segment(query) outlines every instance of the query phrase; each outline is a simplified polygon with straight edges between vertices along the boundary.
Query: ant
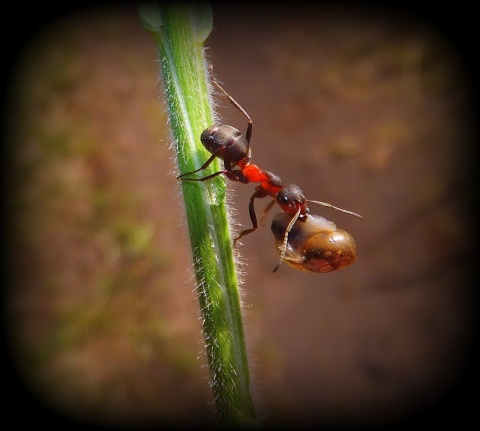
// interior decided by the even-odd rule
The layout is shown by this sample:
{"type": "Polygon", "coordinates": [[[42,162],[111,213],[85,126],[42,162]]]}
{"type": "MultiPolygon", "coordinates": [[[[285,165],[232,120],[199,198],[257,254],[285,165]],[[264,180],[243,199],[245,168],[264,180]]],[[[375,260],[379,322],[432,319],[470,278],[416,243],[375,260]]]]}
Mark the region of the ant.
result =
{"type": "Polygon", "coordinates": [[[250,116],[241,106],[218,82],[213,74],[213,66],[209,65],[209,70],[211,81],[215,86],[229,101],[234,107],[246,117],[248,123],[245,135],[231,125],[216,125],[209,127],[203,131],[200,137],[202,144],[212,154],[201,167],[193,171],[177,176],[177,180],[188,181],[206,181],[223,174],[230,180],[244,184],[253,183],[259,183],[250,199],[249,208],[249,213],[252,224],[252,228],[244,230],[234,239],[234,245],[241,238],[257,230],[258,224],[255,208],[255,199],[270,197],[274,200],[265,208],[264,215],[268,212],[276,202],[291,219],[284,233],[282,252],[278,263],[272,272],[277,271],[285,256],[289,232],[297,220],[305,222],[309,215],[308,201],[314,203],[361,218],[363,217],[353,212],[339,208],[327,203],[306,199],[301,189],[297,185],[291,184],[284,187],[279,176],[267,170],[263,170],[256,165],[251,163],[251,156],[250,143],[252,134],[253,122],[250,116]],[[217,157],[223,160],[224,169],[204,177],[187,177],[206,169],[217,157]]]}

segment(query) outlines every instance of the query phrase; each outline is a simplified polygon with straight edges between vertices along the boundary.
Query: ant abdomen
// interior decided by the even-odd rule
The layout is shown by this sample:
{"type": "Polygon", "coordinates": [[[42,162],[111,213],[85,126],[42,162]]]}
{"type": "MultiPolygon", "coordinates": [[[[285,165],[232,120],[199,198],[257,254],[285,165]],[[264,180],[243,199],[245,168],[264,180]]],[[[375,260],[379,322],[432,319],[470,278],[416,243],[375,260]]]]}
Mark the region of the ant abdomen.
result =
{"type": "MultiPolygon", "coordinates": [[[[357,254],[355,241],[349,233],[341,229],[337,229],[335,224],[318,215],[310,215],[305,222],[296,222],[289,232],[284,257],[285,262],[294,268],[302,271],[320,273],[326,273],[338,270],[348,266],[356,261],[357,254]]],[[[275,242],[279,253],[283,253],[285,232],[291,218],[286,213],[279,213],[273,219],[271,229],[275,237],[275,242]]]]}
{"type": "Polygon", "coordinates": [[[217,125],[208,128],[203,131],[201,135],[201,141],[205,148],[212,154],[214,154],[221,159],[230,163],[233,168],[238,162],[248,158],[249,147],[246,139],[239,130],[229,125],[217,125]]]}

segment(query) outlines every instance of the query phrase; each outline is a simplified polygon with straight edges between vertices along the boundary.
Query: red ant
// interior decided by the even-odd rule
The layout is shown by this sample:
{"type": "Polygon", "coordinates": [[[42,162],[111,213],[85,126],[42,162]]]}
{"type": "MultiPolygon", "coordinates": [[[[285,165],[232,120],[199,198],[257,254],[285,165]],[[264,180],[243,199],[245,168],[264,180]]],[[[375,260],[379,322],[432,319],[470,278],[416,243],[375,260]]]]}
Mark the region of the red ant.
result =
{"type": "Polygon", "coordinates": [[[206,181],[222,174],[232,181],[244,183],[259,183],[250,199],[249,213],[252,224],[252,228],[244,230],[234,240],[234,246],[241,237],[254,232],[259,227],[254,206],[255,199],[269,197],[275,199],[266,208],[264,213],[268,212],[276,202],[291,219],[284,233],[283,250],[279,261],[273,272],[277,270],[284,258],[287,246],[289,232],[297,220],[305,222],[309,214],[308,202],[316,203],[361,218],[358,214],[334,206],[320,201],[307,200],[302,191],[298,186],[291,184],[284,187],[279,176],[267,170],[263,170],[255,164],[251,164],[251,154],[250,145],[253,123],[247,112],[226,91],[217,81],[213,74],[213,67],[210,65],[209,69],[211,81],[230,102],[236,108],[246,117],[248,124],[245,136],[237,129],[229,125],[216,125],[208,128],[203,131],[200,138],[203,146],[212,154],[201,167],[191,172],[181,174],[176,178],[185,181],[206,181]],[[205,170],[217,157],[223,160],[224,169],[204,177],[198,178],[186,178],[184,177],[205,170]]]}

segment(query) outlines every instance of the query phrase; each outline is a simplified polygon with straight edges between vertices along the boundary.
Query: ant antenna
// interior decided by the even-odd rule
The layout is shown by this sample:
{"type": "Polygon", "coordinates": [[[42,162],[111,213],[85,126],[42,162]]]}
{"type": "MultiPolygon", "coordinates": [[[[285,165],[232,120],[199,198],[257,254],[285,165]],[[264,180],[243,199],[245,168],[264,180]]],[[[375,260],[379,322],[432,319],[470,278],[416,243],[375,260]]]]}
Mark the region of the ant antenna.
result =
{"type": "Polygon", "coordinates": [[[285,257],[288,240],[289,233],[293,226],[297,220],[301,212],[301,208],[300,205],[295,215],[293,216],[288,225],[285,232],[279,260],[276,266],[272,272],[276,272],[283,261],[285,257]]]}
{"type": "Polygon", "coordinates": [[[314,203],[327,207],[331,208],[337,211],[341,212],[354,216],[363,220],[364,218],[360,214],[347,210],[334,206],[331,204],[324,202],[312,200],[305,200],[308,202],[314,203]]]}

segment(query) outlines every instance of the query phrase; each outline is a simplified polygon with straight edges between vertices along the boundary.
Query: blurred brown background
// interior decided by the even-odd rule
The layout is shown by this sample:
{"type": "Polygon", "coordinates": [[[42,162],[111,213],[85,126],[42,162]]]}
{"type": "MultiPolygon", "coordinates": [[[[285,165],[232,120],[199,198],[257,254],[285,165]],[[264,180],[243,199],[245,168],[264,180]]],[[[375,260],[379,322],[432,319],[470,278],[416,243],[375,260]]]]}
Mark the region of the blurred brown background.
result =
{"type": "MultiPolygon", "coordinates": [[[[275,275],[271,273],[277,259],[269,224],[242,242],[244,316],[254,399],[263,425],[357,425],[398,423],[445,404],[464,376],[472,344],[473,298],[470,292],[473,236],[472,211],[472,111],[469,82],[462,54],[439,28],[410,14],[392,10],[309,7],[271,9],[247,5],[214,8],[214,29],[206,44],[216,75],[253,118],[253,162],[302,187],[308,198],[325,201],[363,214],[365,222],[318,206],[310,208],[355,236],[359,255],[356,265],[336,273],[318,275],[302,273],[283,265],[275,275]]],[[[5,122],[9,154],[7,176],[10,287],[4,300],[8,352],[21,388],[49,414],[96,425],[194,425],[215,423],[184,219],[167,125],[156,51],[152,38],[142,29],[136,8],[87,8],[48,22],[18,54],[5,122]]],[[[237,212],[235,232],[250,224],[247,207],[254,185],[230,185],[230,202],[237,212]]],[[[245,119],[220,98],[219,113],[225,122],[246,130],[245,119]]]]}

